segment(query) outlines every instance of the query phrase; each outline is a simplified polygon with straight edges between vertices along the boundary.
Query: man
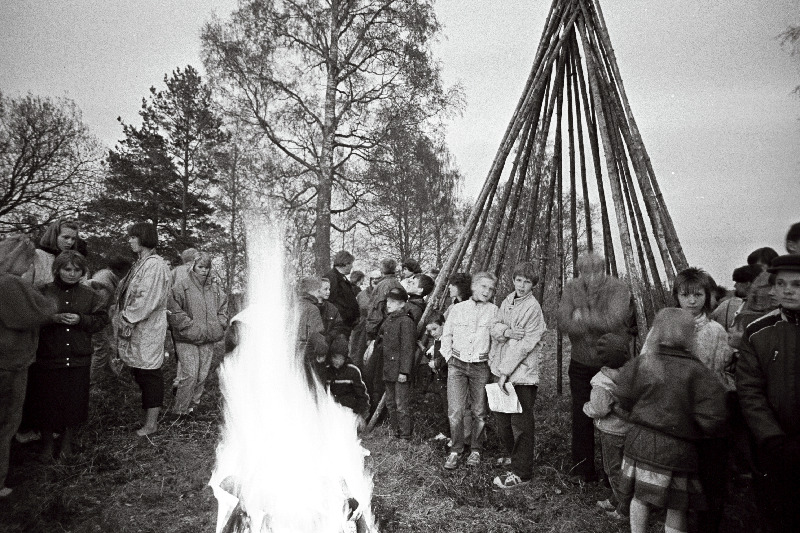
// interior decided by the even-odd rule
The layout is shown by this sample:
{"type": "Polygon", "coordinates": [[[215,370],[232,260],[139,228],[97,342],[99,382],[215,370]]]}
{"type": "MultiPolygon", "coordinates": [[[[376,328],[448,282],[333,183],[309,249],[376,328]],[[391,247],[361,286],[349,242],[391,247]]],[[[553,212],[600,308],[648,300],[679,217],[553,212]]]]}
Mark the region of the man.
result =
{"type": "Polygon", "coordinates": [[[404,280],[412,277],[417,274],[421,274],[422,270],[418,261],[409,258],[405,260],[401,263],[401,273],[400,277],[404,280]]]}
{"type": "Polygon", "coordinates": [[[358,322],[360,314],[358,304],[353,286],[347,276],[351,273],[355,256],[344,250],[335,253],[332,269],[323,276],[330,281],[330,294],[328,298],[329,303],[335,306],[342,320],[344,334],[349,338],[351,332],[358,322]]]}
{"type": "Polygon", "coordinates": [[[756,445],[756,459],[761,475],[754,478],[754,487],[759,507],[770,531],[783,532],[800,532],[800,415],[800,255],[784,255],[775,259],[767,271],[775,275],[775,294],[779,305],[777,309],[752,322],[746,329],[736,370],[737,387],[740,403],[745,420],[756,445]]]}
{"type": "Polygon", "coordinates": [[[710,318],[723,325],[726,331],[730,332],[734,324],[734,320],[739,312],[744,303],[753,281],[761,272],[760,267],[753,265],[747,265],[734,269],[732,277],[734,284],[734,296],[724,301],[711,313],[710,318]]]}
{"type": "Polygon", "coordinates": [[[577,260],[578,278],[570,280],[564,288],[558,311],[558,327],[569,336],[571,347],[569,374],[572,406],[572,456],[573,464],[571,472],[579,481],[589,482],[596,481],[594,434],[593,421],[583,411],[583,405],[590,400],[591,379],[602,368],[603,354],[597,350],[626,350],[631,339],[630,326],[633,315],[630,290],[626,284],[620,280],[606,275],[604,258],[595,254],[586,254],[577,260]]]}
{"type": "Polygon", "coordinates": [[[787,233],[786,240],[786,249],[788,254],[795,255],[800,255],[800,222],[791,225],[787,233]]]}
{"type": "Polygon", "coordinates": [[[386,296],[392,288],[402,288],[402,286],[395,276],[396,265],[396,261],[392,259],[385,259],[381,261],[381,279],[376,283],[371,296],[366,322],[366,332],[368,341],[376,338],[381,324],[386,316],[386,296]]]}

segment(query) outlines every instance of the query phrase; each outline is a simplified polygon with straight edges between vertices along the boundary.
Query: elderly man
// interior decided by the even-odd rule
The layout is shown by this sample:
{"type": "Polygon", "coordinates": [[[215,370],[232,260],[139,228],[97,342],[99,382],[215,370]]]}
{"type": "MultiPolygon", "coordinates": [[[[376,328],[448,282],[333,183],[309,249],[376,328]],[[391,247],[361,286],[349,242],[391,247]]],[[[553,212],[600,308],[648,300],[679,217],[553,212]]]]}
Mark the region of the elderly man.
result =
{"type": "Polygon", "coordinates": [[[572,404],[572,473],[581,481],[589,482],[597,480],[595,465],[594,429],[592,419],[583,413],[583,404],[590,400],[591,387],[590,380],[602,367],[602,353],[598,354],[598,350],[626,351],[631,337],[631,325],[633,321],[633,310],[630,291],[627,285],[619,279],[606,275],[604,258],[595,254],[586,254],[577,260],[578,278],[570,280],[564,288],[558,311],[558,328],[569,336],[571,344],[571,359],[568,371],[572,404]]]}
{"type": "Polygon", "coordinates": [[[783,255],[773,260],[767,272],[775,274],[774,294],[778,301],[779,308],[750,323],[745,332],[736,371],[737,388],[742,412],[756,446],[756,458],[761,475],[754,478],[754,487],[761,512],[771,531],[786,532],[800,532],[800,415],[800,255],[783,255]]]}

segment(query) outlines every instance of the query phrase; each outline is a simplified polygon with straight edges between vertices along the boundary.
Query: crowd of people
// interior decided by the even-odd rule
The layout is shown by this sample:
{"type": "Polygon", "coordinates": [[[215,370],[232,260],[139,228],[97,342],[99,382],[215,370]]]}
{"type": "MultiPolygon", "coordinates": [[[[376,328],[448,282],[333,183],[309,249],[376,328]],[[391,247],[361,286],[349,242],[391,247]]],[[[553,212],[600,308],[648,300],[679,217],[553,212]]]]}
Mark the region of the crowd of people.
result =
{"type": "MultiPolygon", "coordinates": [[[[646,337],[639,340],[632,292],[624,281],[607,274],[606,259],[590,252],[577,259],[576,277],[565,284],[555,320],[570,342],[569,383],[571,398],[571,477],[578,484],[606,479],[612,492],[596,504],[615,519],[629,521],[632,533],[645,532],[652,508],[667,509],[665,531],[719,531],[729,475],[751,480],[765,526],[771,531],[800,531],[800,314],[800,222],[788,230],[785,256],[768,247],[756,250],[732,273],[733,291],[724,290],[702,269],[691,267],[678,272],[672,281],[673,306],[658,312],[646,337]],[[596,467],[595,437],[600,439],[601,468],[596,467]]],[[[535,265],[522,261],[511,270],[512,291],[497,298],[498,278],[490,272],[453,273],[448,278],[445,308],[426,310],[440,272],[423,272],[418,261],[385,259],[370,273],[353,270],[355,256],[340,250],[327,273],[298,280],[296,355],[304,361],[308,379],[316,381],[364,424],[387,411],[389,427],[395,438],[409,440],[414,433],[413,393],[419,386],[440,396],[442,437],[449,441],[442,465],[447,471],[482,463],[488,423],[493,416],[502,451],[494,463],[506,472],[492,479],[497,490],[510,490],[529,484],[534,477],[535,409],[546,322],[533,290],[539,281],[535,265]]],[[[13,235],[0,241],[0,436],[0,498],[12,493],[5,485],[11,440],[41,439],[43,460],[71,455],[74,429],[87,420],[91,385],[128,368],[141,392],[142,424],[135,434],[143,437],[157,431],[164,400],[164,346],[174,346],[178,361],[169,418],[190,417],[199,406],[215,348],[224,339],[227,352],[237,345],[238,328],[229,325],[227,299],[212,273],[212,256],[190,248],[181,255],[183,264],[173,269],[156,252],[159,237],[152,223],[133,224],[126,233],[135,262],[119,254],[107,257],[107,267],[89,276],[85,244],[74,221],[58,221],[49,227],[36,247],[27,236],[13,235]]]]}

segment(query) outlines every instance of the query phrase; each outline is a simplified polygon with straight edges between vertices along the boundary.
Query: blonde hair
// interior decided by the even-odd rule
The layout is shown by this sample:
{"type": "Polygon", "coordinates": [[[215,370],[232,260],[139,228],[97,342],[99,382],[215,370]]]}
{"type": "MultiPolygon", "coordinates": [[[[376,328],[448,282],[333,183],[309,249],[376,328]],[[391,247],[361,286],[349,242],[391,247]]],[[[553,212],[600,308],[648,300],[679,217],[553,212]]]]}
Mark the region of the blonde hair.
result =
{"type": "Polygon", "coordinates": [[[695,344],[695,319],[689,312],[679,308],[664,308],[656,315],[652,327],[645,340],[642,353],[654,353],[658,350],[659,344],[675,348],[683,348],[693,353],[695,344]]]}

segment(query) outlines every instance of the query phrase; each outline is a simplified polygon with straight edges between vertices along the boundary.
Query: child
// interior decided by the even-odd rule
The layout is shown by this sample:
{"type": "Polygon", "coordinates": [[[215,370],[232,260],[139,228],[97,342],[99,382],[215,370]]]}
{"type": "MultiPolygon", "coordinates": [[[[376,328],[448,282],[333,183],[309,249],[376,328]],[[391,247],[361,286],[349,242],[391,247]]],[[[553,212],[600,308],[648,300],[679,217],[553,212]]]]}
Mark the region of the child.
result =
{"type": "Polygon", "coordinates": [[[369,397],[359,369],[348,361],[348,344],[344,336],[339,336],[332,344],[330,350],[330,362],[327,367],[327,378],[326,382],[330,393],[339,404],[349,408],[364,422],[369,412],[369,397]]]}
{"type": "Polygon", "coordinates": [[[657,314],[641,355],[624,366],[617,377],[617,395],[620,407],[630,413],[629,420],[632,424],[625,441],[620,492],[623,498],[632,497],[630,512],[631,533],[646,532],[650,506],[667,508],[665,528],[666,533],[686,531],[687,511],[706,507],[698,474],[698,456],[695,442],[700,439],[717,436],[724,428],[726,415],[723,389],[719,381],[692,353],[694,346],[694,319],[687,311],[668,307],[657,314]]]}
{"type": "MultiPolygon", "coordinates": [[[[627,519],[630,502],[620,494],[621,462],[622,464],[625,439],[630,425],[626,420],[613,412],[613,407],[618,401],[616,397],[617,386],[615,382],[619,373],[619,369],[628,360],[625,350],[603,350],[602,359],[603,368],[591,379],[592,389],[589,402],[584,403],[583,412],[593,420],[600,437],[604,470],[611,486],[614,502],[608,499],[597,502],[597,506],[606,511],[615,519],[627,519]]],[[[599,345],[603,339],[598,341],[599,345]]]]}
{"type": "Polygon", "coordinates": [[[396,287],[389,290],[386,296],[386,307],[387,315],[380,328],[379,335],[382,339],[383,353],[383,379],[385,383],[386,405],[395,436],[407,440],[411,439],[412,427],[410,409],[411,391],[410,380],[416,343],[416,329],[413,319],[409,316],[405,306],[409,296],[402,287],[396,287]]]}
{"type": "Polygon", "coordinates": [[[546,328],[541,308],[531,291],[538,281],[533,263],[523,262],[515,266],[512,276],[515,290],[502,302],[491,330],[492,345],[489,357],[489,366],[501,389],[509,382],[513,385],[522,408],[522,413],[495,413],[499,435],[504,446],[506,457],[501,457],[499,464],[510,467],[506,474],[494,478],[493,484],[502,489],[508,489],[528,483],[533,476],[535,422],[534,407],[539,379],[540,342],[546,328]]]}
{"type": "Polygon", "coordinates": [[[447,364],[441,353],[441,338],[445,321],[443,315],[439,312],[434,312],[429,323],[426,328],[430,341],[430,345],[427,350],[426,355],[429,360],[428,365],[433,374],[431,384],[434,393],[438,398],[438,404],[442,407],[444,428],[437,436],[437,438],[447,438],[443,435],[450,429],[447,423],[447,398],[446,391],[447,369],[447,364]]]}

